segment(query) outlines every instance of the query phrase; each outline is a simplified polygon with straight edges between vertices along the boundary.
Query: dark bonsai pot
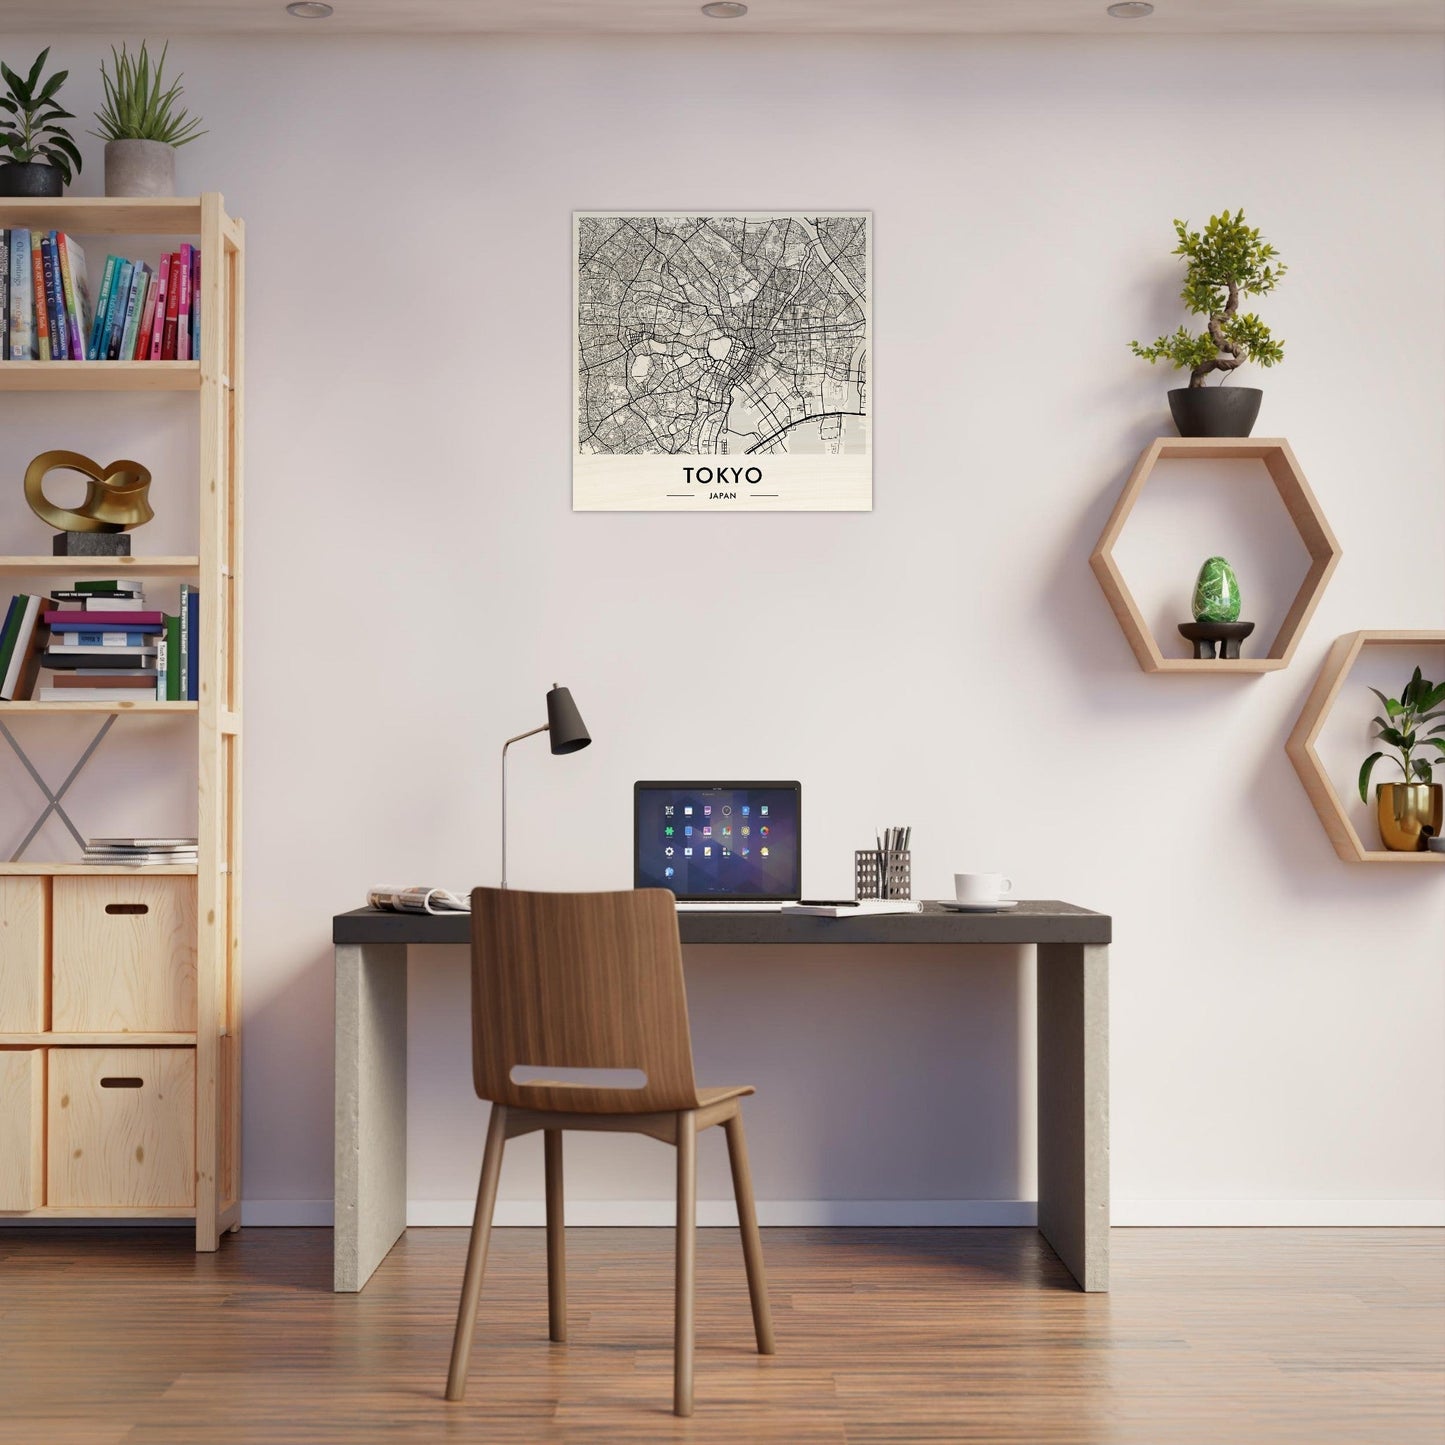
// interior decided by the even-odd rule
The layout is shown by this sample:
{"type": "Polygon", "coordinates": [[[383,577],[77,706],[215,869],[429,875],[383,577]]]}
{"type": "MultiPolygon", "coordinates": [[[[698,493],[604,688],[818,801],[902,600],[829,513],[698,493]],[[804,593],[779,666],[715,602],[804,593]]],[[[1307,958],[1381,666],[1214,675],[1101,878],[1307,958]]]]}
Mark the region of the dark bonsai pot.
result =
{"type": "Polygon", "coordinates": [[[13,197],[60,197],[63,193],[63,179],[60,171],[54,167],[43,163],[8,162],[0,165],[0,196],[13,197]]]}
{"type": "Polygon", "coordinates": [[[1250,435],[1261,405],[1262,391],[1258,389],[1216,385],[1203,387],[1171,389],[1168,393],[1170,409],[1180,435],[1184,437],[1246,437],[1250,435]]]}

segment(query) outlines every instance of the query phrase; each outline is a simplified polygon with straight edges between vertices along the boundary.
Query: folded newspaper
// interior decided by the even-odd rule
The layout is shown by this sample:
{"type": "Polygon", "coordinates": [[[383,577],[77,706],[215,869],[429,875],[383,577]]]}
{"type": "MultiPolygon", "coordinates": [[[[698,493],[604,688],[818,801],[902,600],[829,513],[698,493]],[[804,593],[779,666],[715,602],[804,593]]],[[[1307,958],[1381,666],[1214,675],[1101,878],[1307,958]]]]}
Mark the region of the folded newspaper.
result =
{"type": "Polygon", "coordinates": [[[470,901],[468,896],[454,893],[445,889],[416,886],[401,888],[374,888],[368,891],[368,905],[373,909],[433,914],[470,913],[470,901]]]}

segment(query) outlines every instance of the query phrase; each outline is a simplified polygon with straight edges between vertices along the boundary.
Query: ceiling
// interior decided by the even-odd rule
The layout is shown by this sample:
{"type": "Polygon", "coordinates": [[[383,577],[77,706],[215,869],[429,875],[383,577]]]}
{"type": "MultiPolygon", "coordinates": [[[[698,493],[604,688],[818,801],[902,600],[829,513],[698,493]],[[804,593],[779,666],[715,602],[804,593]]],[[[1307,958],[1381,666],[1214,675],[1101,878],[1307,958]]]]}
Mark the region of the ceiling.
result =
{"type": "Polygon", "coordinates": [[[56,36],[87,32],[111,35],[306,34],[317,37],[353,34],[664,34],[668,35],[851,34],[1058,34],[1097,35],[1377,33],[1445,32],[1445,0],[1156,0],[1156,13],[1144,20],[1118,21],[1105,14],[1106,0],[751,0],[750,14],[737,21],[714,21],[700,15],[699,0],[332,0],[336,14],[324,21],[300,21],[284,13],[284,0],[3,0],[6,30],[56,36]]]}

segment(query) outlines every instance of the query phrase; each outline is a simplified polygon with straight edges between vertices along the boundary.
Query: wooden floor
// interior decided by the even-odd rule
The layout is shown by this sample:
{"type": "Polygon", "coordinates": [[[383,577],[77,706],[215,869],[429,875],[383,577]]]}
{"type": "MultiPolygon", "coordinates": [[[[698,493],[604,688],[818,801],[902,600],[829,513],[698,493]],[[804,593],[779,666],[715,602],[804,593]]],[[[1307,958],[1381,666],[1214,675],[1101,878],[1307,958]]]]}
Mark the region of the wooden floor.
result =
{"type": "Polygon", "coordinates": [[[1445,1440],[1445,1231],[1115,1230],[1113,1293],[1082,1295],[1032,1230],[764,1230],[780,1352],[769,1360],[755,1355],[738,1240],[731,1230],[700,1231],[696,1418],[682,1422],[670,1415],[671,1234],[658,1230],[574,1230],[569,1237],[570,1344],[548,1344],[542,1232],[504,1228],[494,1236],[467,1402],[447,1407],[441,1397],[466,1242],[463,1230],[412,1230],[360,1295],[332,1295],[329,1230],[248,1230],[227,1239],[218,1255],[196,1256],[182,1231],[0,1229],[0,1440],[9,1445],[145,1445],[320,1441],[617,1442],[1062,1442],[1406,1445],[1445,1440]]]}

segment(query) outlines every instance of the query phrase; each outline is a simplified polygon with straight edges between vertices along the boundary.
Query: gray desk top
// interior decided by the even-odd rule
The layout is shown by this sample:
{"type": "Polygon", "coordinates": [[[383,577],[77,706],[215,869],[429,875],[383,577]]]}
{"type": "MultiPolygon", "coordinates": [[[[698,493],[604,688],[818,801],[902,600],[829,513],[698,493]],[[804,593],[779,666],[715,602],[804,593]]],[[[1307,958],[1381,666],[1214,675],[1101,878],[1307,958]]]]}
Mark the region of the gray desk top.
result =
{"type": "MultiPolygon", "coordinates": [[[[959,914],[926,903],[919,914],[877,915],[838,919],[732,909],[686,910],[678,914],[683,944],[1005,944],[1069,943],[1108,944],[1111,940],[1111,917],[1058,900],[1022,900],[1016,909],[990,914],[959,914]]],[[[336,915],[333,920],[334,944],[466,944],[470,939],[470,915],[423,915],[385,912],[364,908],[336,915]]]]}

